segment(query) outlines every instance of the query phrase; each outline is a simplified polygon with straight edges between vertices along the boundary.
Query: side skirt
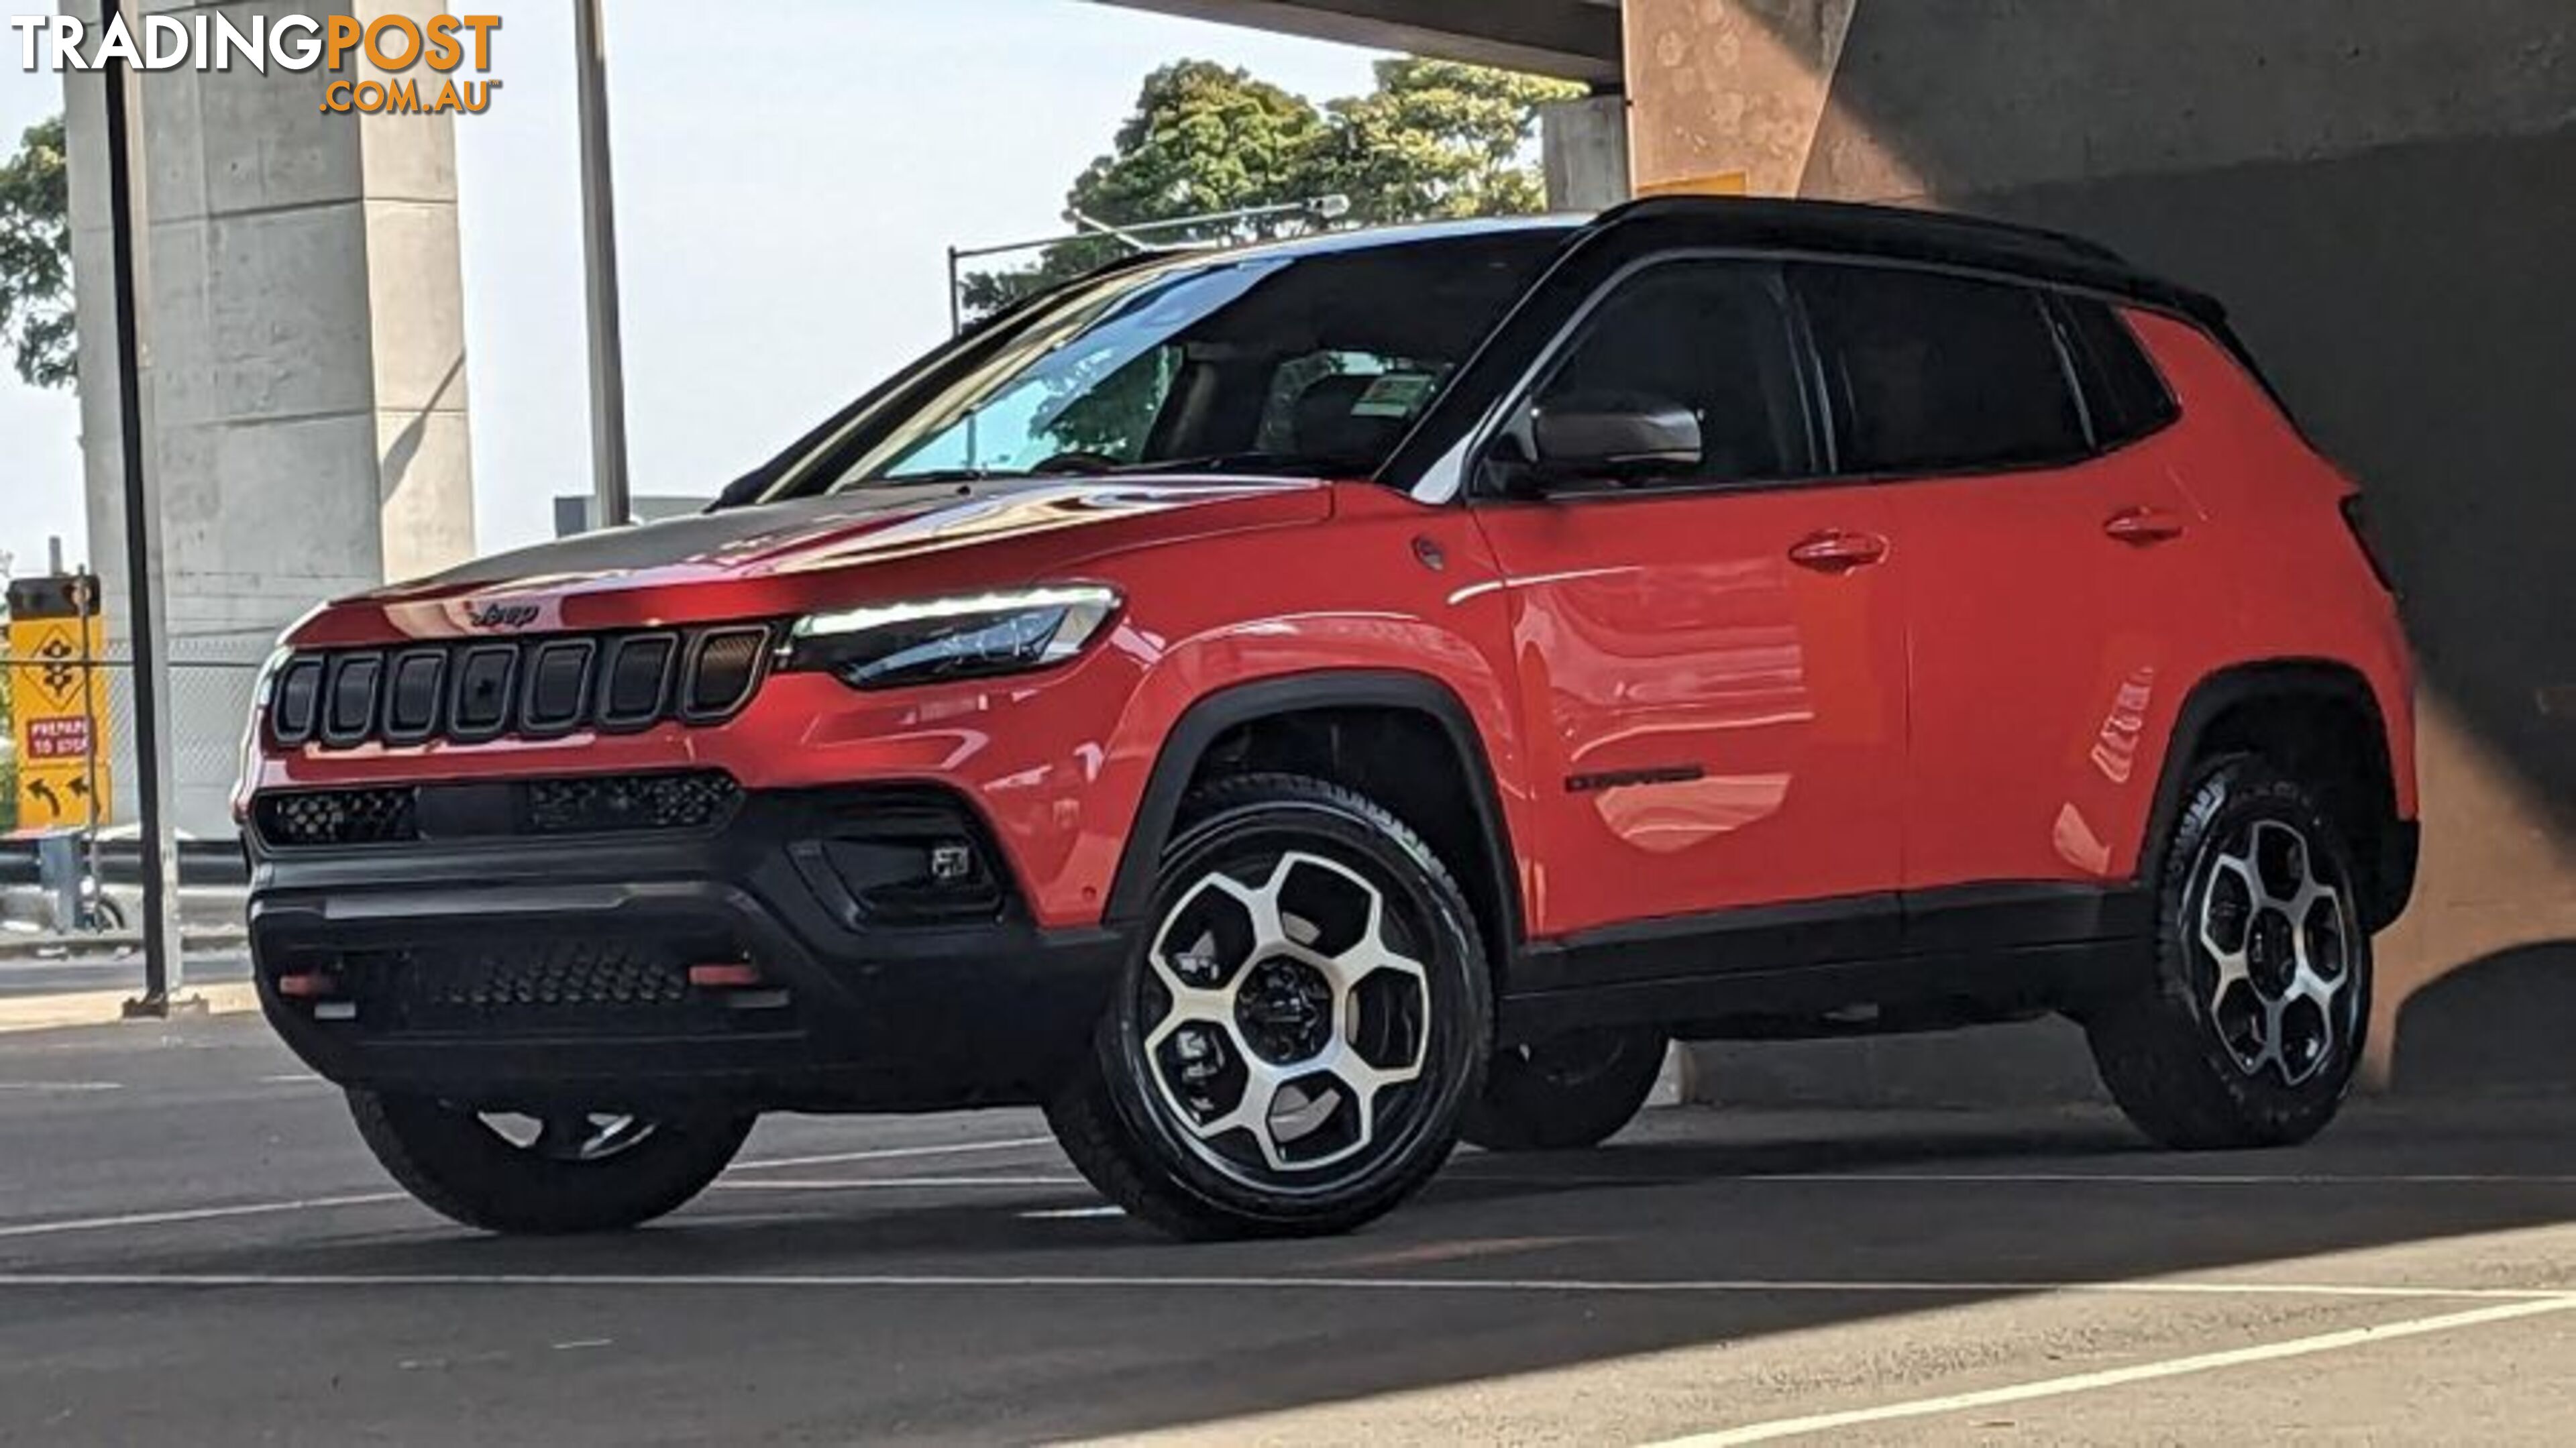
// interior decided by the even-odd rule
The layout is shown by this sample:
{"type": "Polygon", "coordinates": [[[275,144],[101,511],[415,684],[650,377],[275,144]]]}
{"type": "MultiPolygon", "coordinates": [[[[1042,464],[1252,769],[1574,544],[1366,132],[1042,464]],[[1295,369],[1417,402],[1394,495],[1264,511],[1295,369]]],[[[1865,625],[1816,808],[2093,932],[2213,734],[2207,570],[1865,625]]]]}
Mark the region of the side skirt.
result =
{"type": "Polygon", "coordinates": [[[1517,958],[1501,1009],[1500,1038],[1519,1044],[1588,1026],[1656,1024],[1683,1038],[1794,1038],[1942,1029],[2064,1011],[2074,1012],[2147,978],[2152,963],[2151,896],[2134,887],[2007,883],[1866,896],[1647,922],[1534,943],[1517,958]]]}

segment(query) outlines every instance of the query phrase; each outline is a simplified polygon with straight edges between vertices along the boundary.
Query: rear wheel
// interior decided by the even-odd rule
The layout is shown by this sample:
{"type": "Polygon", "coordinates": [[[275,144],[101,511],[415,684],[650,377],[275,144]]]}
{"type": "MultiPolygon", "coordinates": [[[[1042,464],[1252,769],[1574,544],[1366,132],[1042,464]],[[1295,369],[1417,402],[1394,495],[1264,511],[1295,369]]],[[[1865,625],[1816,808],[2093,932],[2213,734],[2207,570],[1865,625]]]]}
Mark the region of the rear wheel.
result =
{"type": "Polygon", "coordinates": [[[2165,853],[2158,900],[2155,977],[2149,987],[2096,1013],[2087,1028],[2102,1080],[2139,1129],[2163,1144],[2187,1150],[2271,1146],[2307,1140],[2333,1119],[2359,1062],[2369,1013],[2372,959],[2346,847],[2311,789],[2254,756],[2235,756],[2207,766],[2196,781],[2165,853]]]}
{"type": "Polygon", "coordinates": [[[1230,778],[1197,793],[1185,808],[1192,824],[1164,856],[1148,931],[1084,1068],[1049,1107],[1050,1122],[1078,1170],[1129,1213],[1185,1238],[1309,1235],[1346,1231],[1394,1207],[1431,1177],[1454,1145],[1461,1111],[1477,1091],[1491,1033],[1491,982],[1470,909],[1445,867],[1411,830],[1367,797],[1319,780],[1276,774],[1230,778]]]}
{"type": "Polygon", "coordinates": [[[1640,1027],[1581,1030],[1498,1052],[1489,1065],[1484,1093],[1467,1113],[1463,1137],[1472,1144],[1493,1151],[1568,1150],[1595,1146],[1624,1127],[1644,1104],[1660,1074],[1667,1039],[1659,1029],[1640,1027]]]}
{"type": "Polygon", "coordinates": [[[532,1114],[479,1112],[430,1097],[353,1089],[347,1094],[361,1137],[397,1182],[427,1206],[466,1226],[512,1234],[565,1234],[626,1229],[673,1211],[697,1195],[733,1159],[753,1123],[750,1117],[720,1111],[668,1117],[562,1107],[532,1114]]]}

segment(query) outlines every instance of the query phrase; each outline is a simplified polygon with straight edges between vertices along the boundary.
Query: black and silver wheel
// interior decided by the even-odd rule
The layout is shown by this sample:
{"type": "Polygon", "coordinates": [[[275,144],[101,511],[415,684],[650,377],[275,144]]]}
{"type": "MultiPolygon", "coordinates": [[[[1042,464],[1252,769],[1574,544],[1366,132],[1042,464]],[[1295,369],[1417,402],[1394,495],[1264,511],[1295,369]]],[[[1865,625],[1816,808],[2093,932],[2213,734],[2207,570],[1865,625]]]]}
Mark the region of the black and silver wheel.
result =
{"type": "Polygon", "coordinates": [[[1466,1114],[1463,1136],[1471,1144],[1493,1151],[1569,1150],[1597,1146],[1631,1121],[1651,1093],[1661,1070],[1667,1042],[1663,1032],[1653,1027],[1610,1027],[1575,1031],[1498,1052],[1490,1064],[1483,1093],[1466,1114]]]}
{"type": "Polygon", "coordinates": [[[2200,776],[2167,848],[2158,902],[2157,976],[2153,988],[2099,1012],[2088,1028],[2101,1076],[2117,1102],[2142,1131],[2169,1146],[2200,1149],[2291,1144],[2315,1135],[2336,1113],[2361,1057],[2371,986],[2371,956],[2345,845],[2310,790],[2255,757],[2220,760],[2200,776]]]}
{"type": "Polygon", "coordinates": [[[1150,927],[1084,1070],[1049,1109],[1063,1147],[1086,1177],[1129,1212],[1184,1237],[1320,1234],[1347,1230],[1393,1207],[1430,1178],[1454,1144],[1462,1106],[1475,1095],[1490,1037],[1491,985],[1470,909],[1447,870],[1418,837],[1379,806],[1352,791],[1302,777],[1257,774],[1217,783],[1190,801],[1191,824],[1164,857],[1150,927]]]}
{"type": "Polygon", "coordinates": [[[489,1231],[520,1234],[564,1234],[625,1229],[666,1214],[691,1200],[733,1159],[753,1123],[750,1117],[720,1111],[666,1117],[562,1107],[533,1113],[480,1112],[428,1097],[353,1089],[347,1094],[362,1138],[391,1175],[420,1202],[461,1224],[489,1231]]]}

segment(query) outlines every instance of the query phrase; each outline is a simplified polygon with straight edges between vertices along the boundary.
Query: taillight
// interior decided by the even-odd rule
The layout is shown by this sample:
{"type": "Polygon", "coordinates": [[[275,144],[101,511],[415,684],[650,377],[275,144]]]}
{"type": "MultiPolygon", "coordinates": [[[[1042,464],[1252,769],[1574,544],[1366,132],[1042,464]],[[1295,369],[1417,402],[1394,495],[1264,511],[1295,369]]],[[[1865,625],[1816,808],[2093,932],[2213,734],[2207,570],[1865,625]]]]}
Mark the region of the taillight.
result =
{"type": "Polygon", "coordinates": [[[2381,586],[2393,596],[2397,593],[2396,583],[2374,538],[2361,493],[2352,493],[2341,500],[2341,512],[2357,545],[2381,586]]]}

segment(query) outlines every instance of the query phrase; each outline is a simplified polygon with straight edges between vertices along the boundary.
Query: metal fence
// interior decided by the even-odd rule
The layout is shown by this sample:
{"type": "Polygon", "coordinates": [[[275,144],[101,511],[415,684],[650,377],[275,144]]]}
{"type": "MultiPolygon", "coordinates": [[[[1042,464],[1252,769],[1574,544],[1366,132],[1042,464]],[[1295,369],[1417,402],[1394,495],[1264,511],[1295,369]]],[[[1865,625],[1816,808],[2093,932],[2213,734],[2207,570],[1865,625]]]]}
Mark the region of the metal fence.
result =
{"type": "MultiPolygon", "coordinates": [[[[64,919],[62,894],[41,876],[36,836],[51,827],[76,826],[88,811],[48,789],[23,800],[9,728],[0,728],[0,836],[22,835],[0,843],[0,941],[29,930],[119,929],[141,919],[140,877],[135,858],[139,798],[135,758],[135,689],[131,652],[118,644],[94,659],[20,660],[0,652],[0,717],[11,718],[22,703],[59,714],[88,712],[105,743],[96,772],[76,770],[80,792],[101,791],[109,807],[95,830],[83,829],[75,847],[88,901],[80,920],[64,919]],[[22,701],[12,696],[22,662],[56,671],[46,699],[22,701]]],[[[182,637],[173,641],[169,706],[173,818],[180,835],[180,913],[188,930],[238,925],[244,880],[238,835],[230,817],[229,800],[259,669],[271,645],[265,634],[182,637]]]]}
{"type": "MultiPolygon", "coordinates": [[[[230,635],[173,640],[169,708],[174,818],[182,834],[206,840],[232,833],[227,799],[239,765],[240,740],[251,708],[258,670],[271,647],[265,635],[252,640],[230,635]]],[[[134,675],[130,653],[118,644],[94,660],[44,661],[75,676],[71,696],[84,701],[106,739],[100,755],[110,828],[132,825],[136,818],[134,675]]],[[[47,819],[20,817],[16,771],[23,762],[8,755],[0,761],[0,831],[45,827],[47,819]]],[[[9,697],[17,670],[0,666],[0,714],[12,717],[20,701],[9,697]]],[[[0,655],[1,666],[23,662],[0,655]]]]}

